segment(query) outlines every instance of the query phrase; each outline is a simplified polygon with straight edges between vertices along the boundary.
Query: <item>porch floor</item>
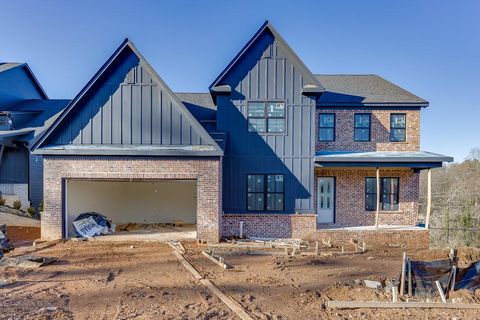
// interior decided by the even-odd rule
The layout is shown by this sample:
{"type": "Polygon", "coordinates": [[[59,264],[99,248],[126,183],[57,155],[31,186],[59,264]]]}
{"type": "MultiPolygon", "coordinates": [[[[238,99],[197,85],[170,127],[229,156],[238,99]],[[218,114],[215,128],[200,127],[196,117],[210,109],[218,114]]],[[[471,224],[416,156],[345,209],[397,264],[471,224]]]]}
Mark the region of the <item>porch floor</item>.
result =
{"type": "Polygon", "coordinates": [[[416,231],[425,230],[424,227],[415,226],[395,225],[378,225],[378,229],[374,226],[341,226],[333,224],[317,224],[317,230],[323,230],[354,231],[373,231],[377,230],[386,231],[416,231]]]}

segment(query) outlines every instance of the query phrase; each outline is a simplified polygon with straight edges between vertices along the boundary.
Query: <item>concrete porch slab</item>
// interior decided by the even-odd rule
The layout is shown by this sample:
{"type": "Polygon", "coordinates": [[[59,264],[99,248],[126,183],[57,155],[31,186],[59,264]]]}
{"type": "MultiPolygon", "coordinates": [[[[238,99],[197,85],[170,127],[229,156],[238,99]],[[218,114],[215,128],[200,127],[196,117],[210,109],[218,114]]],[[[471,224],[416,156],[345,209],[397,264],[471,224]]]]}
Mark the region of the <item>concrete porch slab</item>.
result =
{"type": "Polygon", "coordinates": [[[197,234],[196,227],[175,227],[173,228],[167,227],[164,228],[126,231],[116,232],[115,234],[102,236],[94,237],[88,240],[95,241],[110,241],[114,242],[127,241],[134,241],[157,242],[165,242],[175,240],[193,240],[197,239],[197,234]]]}

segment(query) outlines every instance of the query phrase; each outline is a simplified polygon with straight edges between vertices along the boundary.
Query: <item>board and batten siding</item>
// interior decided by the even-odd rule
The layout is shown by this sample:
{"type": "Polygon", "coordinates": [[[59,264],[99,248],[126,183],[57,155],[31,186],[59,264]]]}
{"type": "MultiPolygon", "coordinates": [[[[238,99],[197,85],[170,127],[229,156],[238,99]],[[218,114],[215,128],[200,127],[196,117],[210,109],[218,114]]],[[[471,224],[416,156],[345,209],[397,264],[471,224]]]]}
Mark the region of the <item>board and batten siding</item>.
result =
{"type": "Polygon", "coordinates": [[[81,104],[70,117],[70,121],[64,121],[58,132],[48,141],[48,145],[166,145],[181,146],[202,144],[202,137],[185,116],[177,101],[163,85],[159,83],[134,53],[130,50],[125,50],[106,71],[102,76],[79,102],[81,104]]]}
{"type": "Polygon", "coordinates": [[[231,95],[218,95],[217,100],[217,128],[228,133],[228,141],[223,164],[223,209],[225,213],[246,213],[246,187],[247,173],[285,174],[285,213],[314,213],[314,207],[312,194],[314,189],[314,173],[313,166],[315,150],[315,99],[300,94],[306,81],[299,68],[288,58],[283,48],[275,39],[271,33],[263,33],[226,75],[222,84],[229,84],[232,89],[231,95]],[[247,101],[260,101],[283,101],[286,106],[286,132],[282,134],[266,134],[249,133],[247,129],[247,101]]]}
{"type": "Polygon", "coordinates": [[[45,97],[36,84],[34,79],[25,66],[20,66],[1,72],[0,73],[0,83],[2,84],[0,87],[0,112],[3,107],[10,107],[14,104],[26,99],[44,99],[45,97]]]}

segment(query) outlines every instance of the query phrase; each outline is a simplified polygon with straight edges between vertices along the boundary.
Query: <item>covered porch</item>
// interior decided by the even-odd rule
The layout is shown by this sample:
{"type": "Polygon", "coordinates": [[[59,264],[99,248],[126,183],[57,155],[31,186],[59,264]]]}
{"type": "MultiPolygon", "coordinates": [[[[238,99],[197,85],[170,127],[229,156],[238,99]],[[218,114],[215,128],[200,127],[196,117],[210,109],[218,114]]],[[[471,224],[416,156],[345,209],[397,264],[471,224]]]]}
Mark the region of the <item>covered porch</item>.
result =
{"type": "Polygon", "coordinates": [[[443,163],[454,161],[451,157],[441,155],[428,152],[396,152],[379,151],[375,152],[325,152],[317,153],[315,159],[315,200],[317,211],[317,230],[370,231],[374,230],[393,231],[411,231],[421,229],[428,229],[431,206],[431,169],[441,167],[443,163]],[[421,170],[428,170],[428,194],[425,225],[420,225],[418,204],[419,192],[419,174],[421,170]]]}

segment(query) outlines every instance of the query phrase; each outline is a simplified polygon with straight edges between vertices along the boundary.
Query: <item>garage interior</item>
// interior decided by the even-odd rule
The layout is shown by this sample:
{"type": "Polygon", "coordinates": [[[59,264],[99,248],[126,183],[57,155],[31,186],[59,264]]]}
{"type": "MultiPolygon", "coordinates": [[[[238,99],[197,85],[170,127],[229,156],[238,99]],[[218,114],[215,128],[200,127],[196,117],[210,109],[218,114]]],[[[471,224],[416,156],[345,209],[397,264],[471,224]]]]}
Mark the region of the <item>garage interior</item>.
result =
{"type": "Polygon", "coordinates": [[[161,240],[196,239],[197,184],[195,180],[160,180],[156,181],[144,180],[125,181],[113,180],[92,180],[70,179],[65,183],[66,197],[66,209],[65,232],[68,237],[75,237],[72,221],[80,214],[86,212],[96,212],[105,215],[116,227],[116,233],[95,238],[99,240],[161,240]],[[127,231],[119,230],[127,224],[136,224],[134,229],[127,231]]]}

